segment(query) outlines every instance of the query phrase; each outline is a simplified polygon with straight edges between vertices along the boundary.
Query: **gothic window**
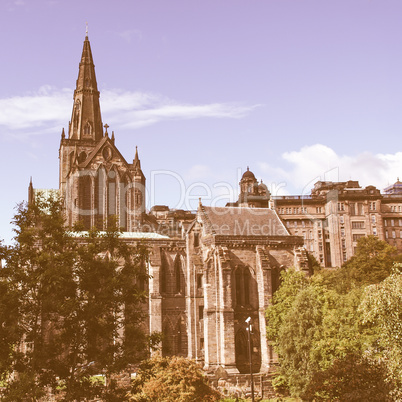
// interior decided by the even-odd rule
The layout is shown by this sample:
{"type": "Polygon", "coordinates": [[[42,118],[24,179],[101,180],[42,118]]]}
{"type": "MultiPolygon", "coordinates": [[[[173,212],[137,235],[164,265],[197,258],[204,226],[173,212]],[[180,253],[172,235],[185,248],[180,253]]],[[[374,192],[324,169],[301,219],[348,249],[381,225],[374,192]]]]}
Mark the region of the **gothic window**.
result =
{"type": "Polygon", "coordinates": [[[91,135],[92,129],[91,124],[87,121],[84,127],[84,135],[89,136],[91,135]]]}
{"type": "Polygon", "coordinates": [[[236,366],[240,373],[244,373],[248,372],[249,368],[249,356],[248,339],[246,331],[244,329],[240,329],[236,334],[235,345],[235,350],[236,366]]]}
{"type": "Polygon", "coordinates": [[[120,204],[119,202],[120,227],[122,227],[124,231],[125,230],[129,230],[128,219],[127,220],[128,200],[128,180],[126,175],[124,175],[120,182],[119,189],[119,196],[120,204]]]}
{"type": "Polygon", "coordinates": [[[184,321],[182,317],[180,317],[176,326],[175,335],[176,339],[175,346],[175,354],[178,355],[182,355],[185,353],[184,346],[185,328],[184,321]]]}
{"type": "Polygon", "coordinates": [[[163,332],[162,346],[162,350],[163,356],[170,356],[174,354],[174,335],[172,330],[169,324],[165,324],[163,332]]]}
{"type": "Polygon", "coordinates": [[[181,355],[187,355],[186,329],[184,319],[181,315],[177,320],[176,326],[169,321],[165,323],[163,331],[162,350],[164,356],[181,355]]]}
{"type": "Polygon", "coordinates": [[[82,174],[79,178],[79,209],[78,211],[80,220],[83,225],[85,230],[89,230],[91,226],[92,206],[91,198],[92,192],[92,182],[91,178],[89,174],[82,174]]]}
{"type": "Polygon", "coordinates": [[[117,188],[116,184],[117,180],[117,174],[115,170],[111,170],[108,174],[107,183],[107,199],[108,203],[107,208],[108,216],[117,215],[116,204],[117,188]]]}
{"type": "Polygon", "coordinates": [[[161,258],[160,277],[160,293],[166,293],[167,289],[167,277],[168,263],[164,254],[162,254],[161,258]]]}
{"type": "Polygon", "coordinates": [[[200,289],[203,287],[203,274],[197,274],[197,288],[200,289]]]}
{"type": "Polygon", "coordinates": [[[100,167],[97,173],[95,180],[95,195],[94,199],[95,209],[95,218],[96,216],[95,222],[96,228],[102,231],[105,217],[104,215],[105,205],[105,201],[106,173],[103,167],[100,167]]]}
{"type": "Polygon", "coordinates": [[[236,306],[240,306],[244,307],[250,305],[250,287],[251,277],[249,269],[246,267],[239,267],[235,272],[235,296],[236,306]]]}
{"type": "Polygon", "coordinates": [[[84,152],[85,151],[81,152],[78,158],[78,162],[81,163],[85,161],[87,157],[86,153],[84,152]]]}
{"type": "Polygon", "coordinates": [[[79,100],[75,103],[74,112],[74,128],[77,128],[78,126],[79,119],[80,107],[80,102],[79,100]]]}
{"type": "Polygon", "coordinates": [[[176,294],[183,293],[183,274],[181,260],[181,256],[177,255],[174,266],[175,270],[175,292],[176,294]]]}
{"type": "Polygon", "coordinates": [[[194,232],[194,247],[198,247],[199,245],[199,234],[198,232],[194,232]]]}
{"type": "Polygon", "coordinates": [[[135,203],[137,207],[138,208],[141,204],[142,201],[141,192],[137,190],[135,193],[135,203]]]}

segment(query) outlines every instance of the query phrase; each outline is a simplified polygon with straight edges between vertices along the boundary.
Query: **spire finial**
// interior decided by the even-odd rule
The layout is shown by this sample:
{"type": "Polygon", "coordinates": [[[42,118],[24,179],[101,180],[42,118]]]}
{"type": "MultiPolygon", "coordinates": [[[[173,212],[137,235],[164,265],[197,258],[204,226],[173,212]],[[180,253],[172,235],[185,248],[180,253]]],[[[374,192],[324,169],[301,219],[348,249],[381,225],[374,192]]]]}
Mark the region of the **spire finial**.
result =
{"type": "Polygon", "coordinates": [[[247,171],[249,171],[249,166],[247,166],[247,171]]]}
{"type": "Polygon", "coordinates": [[[86,38],[88,38],[88,22],[86,22],[86,38]]]}

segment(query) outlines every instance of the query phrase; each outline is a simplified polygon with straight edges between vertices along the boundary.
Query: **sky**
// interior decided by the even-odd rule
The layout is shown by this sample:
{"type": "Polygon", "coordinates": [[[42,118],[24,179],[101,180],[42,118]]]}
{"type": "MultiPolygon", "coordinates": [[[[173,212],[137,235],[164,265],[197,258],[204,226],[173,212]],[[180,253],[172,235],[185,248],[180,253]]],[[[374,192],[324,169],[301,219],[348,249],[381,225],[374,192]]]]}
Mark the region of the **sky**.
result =
{"type": "Polygon", "coordinates": [[[373,185],[382,190],[402,175],[401,133],[402,129],[402,2],[398,0],[128,0],[0,0],[0,145],[1,155],[0,238],[9,244],[13,235],[11,222],[17,204],[27,199],[27,189],[31,176],[35,188],[58,188],[60,134],[71,118],[73,96],[87,23],[101,100],[102,121],[115,133],[116,145],[128,162],[132,161],[137,146],[147,184],[147,207],[161,204],[180,209],[195,209],[200,196],[204,205],[222,205],[237,198],[239,181],[247,166],[269,187],[273,195],[308,194],[317,180],[358,180],[362,186],[373,185]]]}

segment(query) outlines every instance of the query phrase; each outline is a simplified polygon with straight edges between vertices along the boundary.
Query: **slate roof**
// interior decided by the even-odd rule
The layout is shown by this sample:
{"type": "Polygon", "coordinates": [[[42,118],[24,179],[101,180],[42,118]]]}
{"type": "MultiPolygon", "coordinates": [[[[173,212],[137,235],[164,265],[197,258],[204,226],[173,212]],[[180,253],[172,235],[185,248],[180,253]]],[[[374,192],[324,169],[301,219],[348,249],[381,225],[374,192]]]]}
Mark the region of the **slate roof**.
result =
{"type": "Polygon", "coordinates": [[[289,233],[284,225],[275,211],[267,208],[223,207],[208,207],[200,205],[198,213],[205,226],[208,233],[217,235],[228,236],[289,236],[289,233]]]}

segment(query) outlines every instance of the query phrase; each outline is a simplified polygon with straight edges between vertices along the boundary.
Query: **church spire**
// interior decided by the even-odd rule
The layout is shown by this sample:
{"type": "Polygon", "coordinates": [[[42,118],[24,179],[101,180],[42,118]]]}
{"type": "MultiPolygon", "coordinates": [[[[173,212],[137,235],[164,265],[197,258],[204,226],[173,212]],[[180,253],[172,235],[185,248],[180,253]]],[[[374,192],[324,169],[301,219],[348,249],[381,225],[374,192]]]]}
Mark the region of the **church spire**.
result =
{"type": "Polygon", "coordinates": [[[141,166],[138,154],[138,148],[136,145],[135,159],[134,157],[133,164],[134,168],[137,169],[141,170],[141,166]]]}
{"type": "Polygon", "coordinates": [[[74,92],[74,101],[71,121],[69,129],[69,139],[100,141],[103,135],[99,98],[100,94],[98,90],[92,53],[87,31],[86,32],[81,59],[79,66],[78,78],[76,82],[76,88],[74,92]]]}

